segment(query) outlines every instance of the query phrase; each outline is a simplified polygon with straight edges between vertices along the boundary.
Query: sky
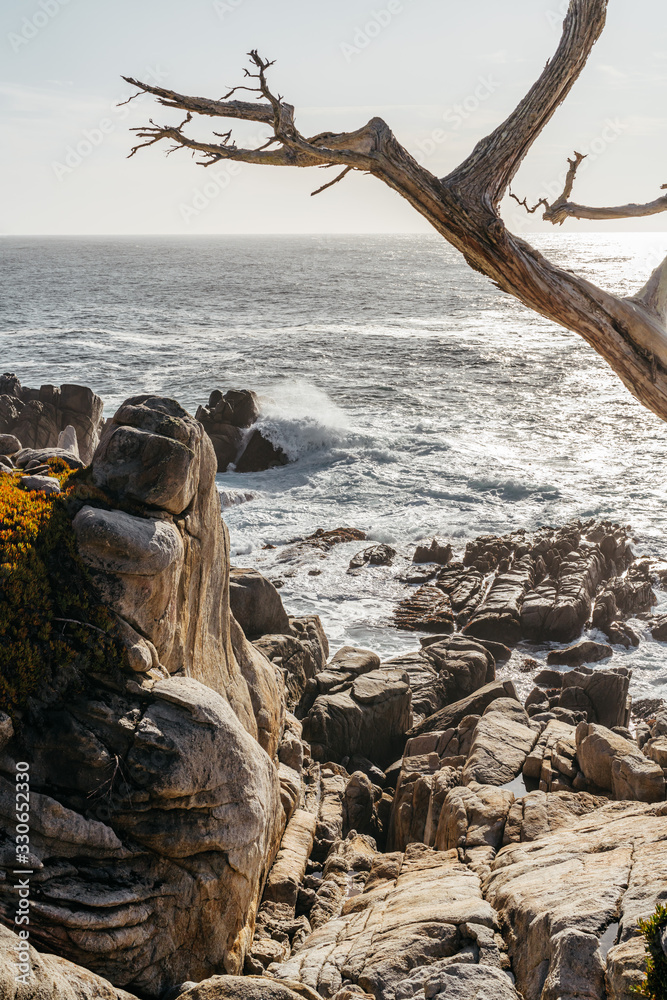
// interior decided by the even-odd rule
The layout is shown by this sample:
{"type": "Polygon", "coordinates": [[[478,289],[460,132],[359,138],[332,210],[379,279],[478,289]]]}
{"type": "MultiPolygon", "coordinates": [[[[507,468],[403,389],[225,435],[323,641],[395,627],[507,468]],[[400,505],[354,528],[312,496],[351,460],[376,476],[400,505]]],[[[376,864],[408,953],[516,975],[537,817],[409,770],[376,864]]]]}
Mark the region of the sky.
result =
{"type": "MultiPolygon", "coordinates": [[[[0,16],[0,112],[5,152],[0,168],[3,193],[0,234],[177,234],[429,232],[429,227],[405,201],[374,178],[355,173],[314,199],[309,194],[333,175],[322,170],[222,164],[204,169],[183,150],[167,158],[159,144],[127,160],[133,139],[130,129],[154,117],[160,124],[180,121],[184,114],[159,108],[148,95],[118,108],[133,91],[120,77],[129,75],[188,94],[218,98],[241,80],[251,47],[277,62],[270,72],[273,89],[296,107],[296,121],[303,134],[354,129],[376,115],[384,118],[410,152],[439,177],[445,175],[514,109],[557,47],[566,5],[564,0],[166,0],[3,0],[0,16]]],[[[652,201],[667,181],[667,9],[663,0],[609,0],[608,25],[576,87],[531,151],[514,183],[514,192],[532,202],[559,194],[572,150],[588,153],[575,187],[574,201],[597,206],[652,201]]],[[[667,214],[606,224],[567,221],[563,231],[666,231],[667,214]]],[[[514,232],[553,231],[552,227],[507,200],[502,215],[514,232]]],[[[232,124],[238,141],[257,140],[267,133],[254,124],[232,124]]],[[[220,125],[206,118],[191,134],[204,137],[220,125]]]]}

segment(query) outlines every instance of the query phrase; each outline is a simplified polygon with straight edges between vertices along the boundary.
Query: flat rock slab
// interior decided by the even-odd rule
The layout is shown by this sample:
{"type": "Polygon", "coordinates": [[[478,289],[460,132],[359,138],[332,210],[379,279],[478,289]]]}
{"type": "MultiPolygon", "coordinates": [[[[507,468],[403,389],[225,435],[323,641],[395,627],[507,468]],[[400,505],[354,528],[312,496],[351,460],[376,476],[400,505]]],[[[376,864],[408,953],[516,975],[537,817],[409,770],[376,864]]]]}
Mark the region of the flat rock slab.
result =
{"type": "Polygon", "coordinates": [[[453,632],[455,627],[453,611],[449,598],[444,592],[437,587],[428,584],[421,587],[412,595],[401,602],[394,613],[394,625],[403,630],[414,631],[418,630],[442,633],[453,632]]]}
{"type": "Polygon", "coordinates": [[[354,676],[367,673],[380,667],[380,657],[373,651],[350,646],[343,646],[334,655],[327,666],[330,671],[337,671],[354,676]]]}
{"type": "Polygon", "coordinates": [[[404,694],[409,690],[409,686],[401,671],[378,670],[362,675],[355,680],[352,687],[352,697],[359,703],[365,705],[372,705],[404,694]]]}
{"type": "Polygon", "coordinates": [[[297,993],[290,989],[290,983],[280,983],[266,977],[252,976],[214,976],[179,994],[178,1000],[319,1000],[318,995],[311,991],[306,991],[297,983],[297,993]]]}
{"type": "Polygon", "coordinates": [[[427,979],[424,984],[424,993],[428,1000],[483,1000],[487,998],[495,1000],[519,1000],[510,975],[502,970],[483,965],[453,963],[427,979]]]}
{"type": "MultiPolygon", "coordinates": [[[[402,859],[398,873],[379,856],[377,874],[372,868],[364,892],[347,900],[340,917],[330,920],[311,934],[300,948],[285,963],[272,965],[269,972],[279,980],[300,982],[315,990],[325,999],[334,997],[346,980],[374,996],[389,1000],[421,994],[430,970],[442,975],[442,959],[455,959],[460,953],[465,963],[484,957],[485,965],[479,965],[477,992],[460,993],[460,997],[476,997],[486,974],[489,982],[494,980],[501,961],[496,938],[496,916],[491,906],[483,899],[479,879],[470,869],[459,863],[455,851],[437,852],[422,845],[410,845],[402,859]],[[416,983],[414,992],[406,991],[408,984],[416,983]]],[[[451,984],[446,979],[440,994],[451,984]]]]}
{"type": "Polygon", "coordinates": [[[512,569],[496,577],[484,599],[469,622],[464,628],[465,633],[479,638],[492,640],[511,646],[516,644],[521,638],[521,609],[525,595],[532,585],[534,573],[534,565],[530,556],[524,556],[515,563],[512,569]]]}
{"type": "Polygon", "coordinates": [[[547,793],[537,789],[516,800],[512,805],[506,820],[503,838],[503,845],[514,843],[534,841],[545,837],[563,827],[571,826],[578,818],[601,808],[608,800],[585,792],[557,792],[547,793]]]}
{"type": "MultiPolygon", "coordinates": [[[[600,937],[620,917],[620,945],[637,935],[637,920],[653,913],[658,902],[664,900],[667,865],[667,804],[610,803],[559,828],[556,832],[537,840],[505,847],[500,851],[484,884],[485,898],[494,906],[508,931],[507,940],[519,991],[529,1000],[554,1000],[558,997],[585,997],[591,1000],[605,1000],[605,959],[600,949],[600,937]]],[[[614,974],[619,982],[623,980],[623,955],[617,954],[614,974]]],[[[619,1000],[624,994],[610,994],[619,1000]]]]}

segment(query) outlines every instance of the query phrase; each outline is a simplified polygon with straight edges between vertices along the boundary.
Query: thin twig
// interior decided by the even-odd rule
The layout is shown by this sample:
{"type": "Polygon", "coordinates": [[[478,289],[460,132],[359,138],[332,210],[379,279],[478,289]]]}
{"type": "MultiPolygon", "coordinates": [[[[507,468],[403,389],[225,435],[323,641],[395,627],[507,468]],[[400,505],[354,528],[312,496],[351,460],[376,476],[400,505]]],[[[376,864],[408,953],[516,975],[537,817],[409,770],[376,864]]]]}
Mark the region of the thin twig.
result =
{"type": "Polygon", "coordinates": [[[346,166],[343,170],[337,177],[315,190],[316,191],[311,192],[311,196],[314,196],[324,191],[340,181],[354,168],[350,166],[346,166]]]}
{"type": "Polygon", "coordinates": [[[532,208],[528,207],[527,198],[521,200],[511,191],[509,191],[509,196],[517,202],[520,206],[524,207],[529,214],[534,214],[538,208],[542,206],[548,209],[550,207],[548,201],[543,198],[538,201],[536,205],[532,208]]]}
{"type": "Polygon", "coordinates": [[[108,632],[93,625],[89,623],[67,618],[54,617],[52,620],[56,622],[73,624],[89,628],[94,630],[104,635],[108,635],[108,632]]]}

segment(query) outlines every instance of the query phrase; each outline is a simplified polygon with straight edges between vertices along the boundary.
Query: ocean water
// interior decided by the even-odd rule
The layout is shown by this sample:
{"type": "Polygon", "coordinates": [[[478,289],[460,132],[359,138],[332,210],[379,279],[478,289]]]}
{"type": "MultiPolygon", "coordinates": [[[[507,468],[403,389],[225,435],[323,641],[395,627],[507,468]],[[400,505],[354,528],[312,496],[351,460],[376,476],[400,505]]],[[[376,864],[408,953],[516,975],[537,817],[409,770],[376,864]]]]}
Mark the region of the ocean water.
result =
{"type": "MultiPolygon", "coordinates": [[[[580,338],[533,314],[467,267],[459,255],[436,236],[388,236],[4,238],[0,240],[0,371],[15,371],[26,385],[81,381],[103,396],[109,415],[126,396],[147,390],[173,396],[193,412],[214,388],[251,387],[265,397],[264,430],[295,462],[261,474],[218,476],[235,565],[255,566],[280,583],[284,603],[293,614],[320,613],[334,649],[345,643],[370,646],[386,656],[417,647],[416,637],[391,628],[391,610],[407,591],[398,578],[416,540],[438,533],[462,552],[466,540],[482,533],[559,524],[576,517],[612,518],[633,526],[637,553],[667,558],[665,487],[667,426],[636,402],[606,365],[580,338]],[[346,574],[348,561],[364,544],[353,543],[297,561],[285,556],[284,542],[342,524],[361,528],[371,540],[391,543],[399,552],[396,565],[346,574]]],[[[532,239],[554,261],[622,295],[634,293],[667,253],[667,234],[552,234],[532,239]]],[[[635,623],[645,638],[638,650],[614,655],[633,668],[635,695],[667,695],[667,647],[650,640],[642,623],[635,623]]],[[[526,685],[515,661],[503,669],[526,685]]]]}

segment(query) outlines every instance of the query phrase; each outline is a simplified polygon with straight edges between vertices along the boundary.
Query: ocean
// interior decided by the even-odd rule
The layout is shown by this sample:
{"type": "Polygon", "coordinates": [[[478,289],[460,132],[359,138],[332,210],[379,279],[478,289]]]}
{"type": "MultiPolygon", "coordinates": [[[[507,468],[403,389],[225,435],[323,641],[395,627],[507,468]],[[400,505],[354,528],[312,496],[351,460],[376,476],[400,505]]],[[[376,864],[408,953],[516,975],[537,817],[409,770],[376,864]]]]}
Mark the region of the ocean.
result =
{"type": "MultiPolygon", "coordinates": [[[[667,509],[664,502],[667,426],[633,399],[609,368],[580,338],[533,314],[474,271],[436,235],[274,237],[0,237],[0,371],[14,371],[24,384],[80,382],[100,393],[109,416],[124,398],[143,391],[172,395],[193,413],[214,388],[252,388],[265,397],[264,431],[295,460],[290,465],[258,474],[227,474],[217,477],[236,566],[255,566],[280,584],[284,603],[292,614],[320,613],[333,650],[344,644],[368,646],[387,656],[418,647],[417,637],[391,627],[391,611],[407,590],[398,578],[416,540],[437,534],[451,541],[457,555],[475,535],[564,523],[573,518],[610,518],[633,526],[636,553],[667,559],[667,509]],[[316,551],[307,560],[287,560],[281,545],[318,529],[350,525],[398,549],[397,564],[348,575],[348,562],[364,543],[338,546],[323,560],[316,551]]],[[[633,294],[667,253],[667,234],[552,234],[533,236],[532,242],[556,262],[619,294],[633,294]]],[[[634,696],[667,696],[667,648],[650,639],[644,623],[634,622],[644,639],[637,650],[615,652],[615,662],[632,666],[634,696]]],[[[526,687],[515,658],[503,670],[526,687]]],[[[547,647],[518,650],[542,659],[547,647]]],[[[667,595],[659,593],[660,610],[667,611],[667,595]]]]}

